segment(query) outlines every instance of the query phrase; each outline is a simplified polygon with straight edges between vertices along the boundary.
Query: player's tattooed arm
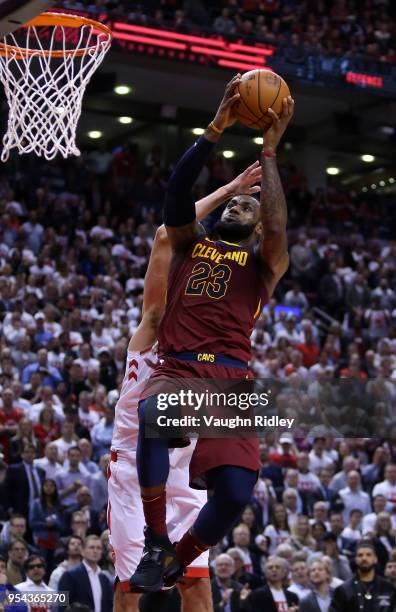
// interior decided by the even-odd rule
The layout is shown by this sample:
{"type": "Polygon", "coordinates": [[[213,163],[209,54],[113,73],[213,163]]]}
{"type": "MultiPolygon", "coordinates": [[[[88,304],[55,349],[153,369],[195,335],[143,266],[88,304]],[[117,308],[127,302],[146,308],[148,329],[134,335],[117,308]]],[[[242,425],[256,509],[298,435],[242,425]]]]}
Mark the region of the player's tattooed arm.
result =
{"type": "Polygon", "coordinates": [[[289,96],[283,100],[282,112],[279,117],[272,109],[268,111],[273,120],[272,127],[264,134],[264,146],[262,154],[262,177],[260,207],[262,231],[259,249],[264,266],[267,288],[271,295],[278,281],[288,269],[289,259],[287,251],[287,205],[276,162],[276,149],[283,134],[294,112],[294,100],[289,96]]]}

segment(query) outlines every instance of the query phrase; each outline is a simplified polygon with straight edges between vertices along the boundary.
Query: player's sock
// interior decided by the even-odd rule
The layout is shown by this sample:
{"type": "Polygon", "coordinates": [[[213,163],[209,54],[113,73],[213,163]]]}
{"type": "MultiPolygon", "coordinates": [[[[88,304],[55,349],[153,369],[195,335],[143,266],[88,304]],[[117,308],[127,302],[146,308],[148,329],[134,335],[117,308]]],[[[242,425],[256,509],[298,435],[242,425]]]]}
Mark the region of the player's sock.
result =
{"type": "Polygon", "coordinates": [[[142,493],[141,497],[146,524],[158,535],[167,535],[166,518],[166,492],[165,489],[163,491],[154,495],[147,495],[142,493]]]}
{"type": "Polygon", "coordinates": [[[198,557],[204,552],[210,548],[210,545],[207,545],[202,542],[195,536],[194,532],[191,528],[190,530],[186,532],[176,546],[176,555],[179,562],[183,567],[187,567],[190,563],[198,557]]]}

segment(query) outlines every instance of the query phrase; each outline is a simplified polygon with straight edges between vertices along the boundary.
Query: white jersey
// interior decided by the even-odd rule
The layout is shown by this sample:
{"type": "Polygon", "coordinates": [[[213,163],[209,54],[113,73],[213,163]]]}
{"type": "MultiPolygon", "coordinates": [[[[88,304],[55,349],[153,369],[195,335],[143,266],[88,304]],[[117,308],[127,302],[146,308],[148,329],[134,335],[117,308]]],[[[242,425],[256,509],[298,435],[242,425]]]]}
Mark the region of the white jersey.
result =
{"type": "Polygon", "coordinates": [[[148,351],[128,351],[125,374],[122,385],[119,398],[115,408],[115,417],[111,449],[116,450],[129,451],[136,448],[139,427],[138,412],[138,403],[147,381],[154,369],[146,362],[157,363],[157,357],[150,348],[148,351]]]}
{"type": "MultiPolygon", "coordinates": [[[[136,450],[139,425],[137,408],[140,397],[153,370],[150,363],[156,363],[159,358],[150,350],[142,353],[128,351],[126,370],[119,399],[116,405],[112,444],[112,457],[108,471],[108,488],[109,498],[107,520],[110,533],[110,543],[113,550],[116,573],[121,582],[121,586],[129,584],[129,579],[136,569],[143,550],[145,520],[141,501],[136,462],[136,450]]],[[[167,527],[171,541],[179,541],[185,532],[195,521],[202,507],[207,502],[207,492],[189,488],[189,463],[196,443],[195,439],[187,448],[174,448],[170,453],[170,472],[167,484],[167,527]]],[[[206,551],[193,561],[187,570],[187,576],[196,577],[209,577],[208,564],[209,552],[206,551]]]]}

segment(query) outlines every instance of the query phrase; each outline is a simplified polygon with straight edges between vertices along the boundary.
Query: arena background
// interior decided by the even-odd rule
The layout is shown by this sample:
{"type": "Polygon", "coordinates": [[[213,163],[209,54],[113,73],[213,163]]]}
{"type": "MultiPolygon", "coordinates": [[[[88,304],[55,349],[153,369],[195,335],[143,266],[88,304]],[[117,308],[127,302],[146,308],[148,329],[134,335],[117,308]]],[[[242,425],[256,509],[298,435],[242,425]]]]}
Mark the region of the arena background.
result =
{"type": "MultiPolygon", "coordinates": [[[[395,138],[396,122],[395,7],[386,0],[325,2],[232,0],[221,2],[164,0],[160,2],[60,2],[55,7],[90,15],[111,25],[115,34],[113,49],[89,86],[77,135],[82,157],[45,163],[33,156],[14,157],[0,168],[0,327],[1,444],[0,545],[8,566],[8,582],[15,584],[25,577],[15,570],[21,561],[9,559],[9,545],[14,535],[23,535],[32,551],[41,539],[48,543],[39,550],[47,558],[47,577],[65,558],[65,538],[72,533],[96,532],[107,543],[105,475],[112,430],[113,409],[124,371],[126,342],[139,323],[145,271],[156,227],[161,223],[161,208],[166,184],[175,161],[213,117],[226,82],[237,72],[266,66],[284,76],[296,101],[296,113],[279,149],[278,160],[289,209],[290,269],[278,287],[272,304],[261,315],[252,336],[253,356],[251,367],[257,378],[278,378],[287,388],[276,408],[289,416],[305,406],[312,427],[318,423],[321,401],[330,402],[334,428],[345,437],[316,438],[299,435],[280,443],[277,431],[262,436],[263,471],[252,504],[240,520],[249,527],[248,536],[233,534],[211,556],[236,546],[236,578],[254,588],[263,582],[266,556],[277,552],[291,561],[298,551],[307,563],[314,555],[329,554],[324,534],[333,528],[323,487],[331,492],[331,512],[341,511],[345,528],[355,507],[372,517],[369,530],[363,521],[342,535],[346,564],[333,564],[334,577],[344,580],[354,569],[354,547],[361,536],[369,534],[377,545],[385,537],[379,570],[383,574],[388,560],[396,560],[395,515],[396,475],[387,465],[396,460],[396,292],[395,138]],[[33,442],[37,466],[48,467],[43,455],[46,443],[55,440],[61,463],[67,447],[79,441],[89,473],[84,499],[66,498],[58,509],[59,527],[50,533],[34,524],[16,474],[24,442],[33,442]],[[375,518],[371,514],[376,485],[387,500],[382,510],[389,511],[389,526],[375,531],[375,518]],[[312,525],[305,536],[281,526],[279,503],[283,505],[293,526],[302,512],[312,525]],[[90,525],[72,525],[71,512],[90,505],[90,525]],[[343,427],[351,412],[367,437],[346,437],[351,430],[343,427]],[[334,388],[337,379],[345,379],[353,396],[352,408],[334,388]],[[27,518],[26,533],[10,527],[10,512],[27,518]],[[366,434],[376,427],[376,438],[366,434]]],[[[197,199],[221,186],[259,157],[261,134],[237,124],[228,130],[194,188],[197,199]]],[[[110,579],[113,571],[110,553],[104,552],[102,564],[110,579]]],[[[6,123],[7,103],[1,99],[1,127],[6,123]]],[[[61,488],[63,471],[54,478],[61,488]]]]}

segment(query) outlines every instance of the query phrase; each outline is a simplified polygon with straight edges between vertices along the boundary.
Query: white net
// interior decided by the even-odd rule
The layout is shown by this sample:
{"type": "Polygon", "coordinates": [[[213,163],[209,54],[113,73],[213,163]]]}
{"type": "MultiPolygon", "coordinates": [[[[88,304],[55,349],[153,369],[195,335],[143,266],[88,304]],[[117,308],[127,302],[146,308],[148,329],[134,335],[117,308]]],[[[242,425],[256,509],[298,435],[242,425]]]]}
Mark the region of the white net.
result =
{"type": "Polygon", "coordinates": [[[59,152],[64,158],[74,155],[79,156],[80,152],[76,144],[76,130],[81,113],[83,96],[91,77],[103,60],[111,45],[112,34],[104,25],[87,20],[81,23],[82,19],[73,16],[47,13],[37,18],[16,33],[8,34],[4,39],[4,44],[0,44],[0,78],[4,86],[9,108],[7,131],[3,139],[2,161],[8,161],[11,149],[17,149],[19,154],[34,153],[51,161],[59,152]]]}

